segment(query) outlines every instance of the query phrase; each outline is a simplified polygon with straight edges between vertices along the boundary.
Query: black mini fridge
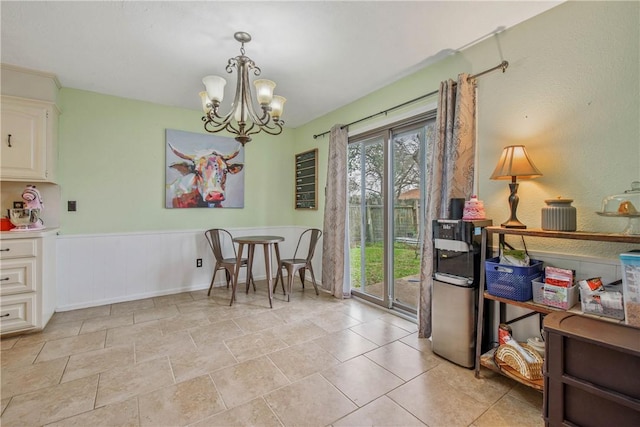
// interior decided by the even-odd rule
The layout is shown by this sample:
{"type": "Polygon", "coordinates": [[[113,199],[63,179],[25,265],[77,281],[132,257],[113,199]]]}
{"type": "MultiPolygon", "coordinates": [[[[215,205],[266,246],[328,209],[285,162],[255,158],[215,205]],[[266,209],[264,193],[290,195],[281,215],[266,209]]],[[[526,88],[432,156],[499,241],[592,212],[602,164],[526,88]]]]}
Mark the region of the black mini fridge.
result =
{"type": "Polygon", "coordinates": [[[433,221],[433,239],[434,253],[432,303],[432,351],[452,362],[467,368],[474,368],[475,363],[476,330],[479,276],[481,257],[481,234],[484,227],[492,225],[492,220],[470,221],[441,219],[433,221]]]}

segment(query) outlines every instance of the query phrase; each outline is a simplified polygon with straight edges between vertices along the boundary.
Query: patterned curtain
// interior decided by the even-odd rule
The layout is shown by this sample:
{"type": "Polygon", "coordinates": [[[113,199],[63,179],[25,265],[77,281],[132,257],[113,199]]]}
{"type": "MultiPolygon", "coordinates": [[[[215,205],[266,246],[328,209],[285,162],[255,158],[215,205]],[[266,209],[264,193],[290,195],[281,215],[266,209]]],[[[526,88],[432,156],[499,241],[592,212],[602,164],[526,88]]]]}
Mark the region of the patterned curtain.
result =
{"type": "Polygon", "coordinates": [[[327,175],[327,181],[325,193],[325,202],[323,236],[322,277],[322,287],[332,292],[334,296],[341,299],[350,296],[350,289],[348,276],[344,270],[348,268],[347,213],[347,152],[348,130],[340,125],[334,125],[330,133],[327,175]]]}
{"type": "Polygon", "coordinates": [[[431,308],[433,257],[432,228],[432,219],[448,218],[448,205],[451,198],[469,198],[473,190],[475,151],[475,81],[468,81],[468,74],[459,74],[457,84],[451,79],[440,84],[438,105],[437,107],[436,142],[427,148],[426,205],[422,241],[424,242],[421,261],[419,316],[419,337],[430,338],[432,329],[431,308]]]}

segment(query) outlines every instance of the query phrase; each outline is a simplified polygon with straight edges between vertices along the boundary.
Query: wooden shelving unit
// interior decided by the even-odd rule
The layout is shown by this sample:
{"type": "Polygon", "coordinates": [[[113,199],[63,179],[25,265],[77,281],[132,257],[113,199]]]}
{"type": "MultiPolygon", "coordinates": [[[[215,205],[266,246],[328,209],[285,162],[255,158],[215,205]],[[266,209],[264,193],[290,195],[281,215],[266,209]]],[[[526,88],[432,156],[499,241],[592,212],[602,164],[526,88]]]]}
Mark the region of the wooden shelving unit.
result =
{"type": "Polygon", "coordinates": [[[295,155],[295,171],[296,175],[295,186],[295,209],[317,210],[317,164],[318,150],[315,149],[301,153],[295,155]]]}
{"type": "MultiPolygon", "coordinates": [[[[485,273],[486,249],[488,244],[493,245],[493,237],[496,233],[502,243],[505,235],[511,235],[561,239],[566,239],[607,242],[640,244],[640,235],[629,235],[609,233],[589,232],[570,232],[548,231],[540,229],[510,229],[497,226],[483,228],[481,244],[481,256],[478,312],[475,366],[475,377],[479,378],[481,366],[500,373],[537,390],[543,391],[543,380],[531,381],[500,368],[495,362],[493,356],[494,348],[483,354],[482,350],[484,318],[484,305],[485,300],[497,301],[500,306],[500,323],[506,322],[506,305],[516,306],[530,310],[529,314],[508,321],[514,322],[533,315],[544,315],[555,312],[564,312],[564,310],[528,301],[522,302],[491,295],[486,291],[486,278],[485,273]]],[[[621,323],[614,319],[600,318],[615,323],[621,323]]]]}

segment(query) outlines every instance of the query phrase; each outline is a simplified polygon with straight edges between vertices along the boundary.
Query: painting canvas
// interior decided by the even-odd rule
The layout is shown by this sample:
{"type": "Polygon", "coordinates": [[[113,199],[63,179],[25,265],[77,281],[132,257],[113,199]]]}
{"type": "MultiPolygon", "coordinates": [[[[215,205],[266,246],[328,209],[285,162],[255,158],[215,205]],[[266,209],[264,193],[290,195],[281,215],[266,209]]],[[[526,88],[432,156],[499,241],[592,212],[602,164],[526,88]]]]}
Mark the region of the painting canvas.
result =
{"type": "Polygon", "coordinates": [[[166,208],[244,208],[244,148],[234,139],[215,135],[203,134],[167,129],[166,134],[166,208]]]}

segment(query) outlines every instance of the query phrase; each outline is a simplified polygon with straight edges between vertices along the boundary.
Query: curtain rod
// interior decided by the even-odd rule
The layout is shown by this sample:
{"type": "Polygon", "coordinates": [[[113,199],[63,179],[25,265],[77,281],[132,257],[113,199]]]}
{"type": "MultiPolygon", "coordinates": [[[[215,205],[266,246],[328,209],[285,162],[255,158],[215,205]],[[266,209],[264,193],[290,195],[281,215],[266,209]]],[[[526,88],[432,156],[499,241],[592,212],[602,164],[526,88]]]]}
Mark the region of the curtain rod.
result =
{"type": "MultiPolygon", "coordinates": [[[[440,91],[436,90],[423,95],[387,109],[371,115],[352,122],[342,126],[341,128],[349,127],[350,126],[370,119],[380,115],[386,114],[391,111],[398,109],[407,105],[418,101],[436,94],[440,91]]],[[[509,65],[508,61],[504,60],[498,65],[474,75],[469,76],[466,80],[470,80],[481,76],[498,69],[501,69],[504,74],[509,65]]],[[[329,134],[330,130],[322,133],[313,135],[313,139],[329,134]]]]}

